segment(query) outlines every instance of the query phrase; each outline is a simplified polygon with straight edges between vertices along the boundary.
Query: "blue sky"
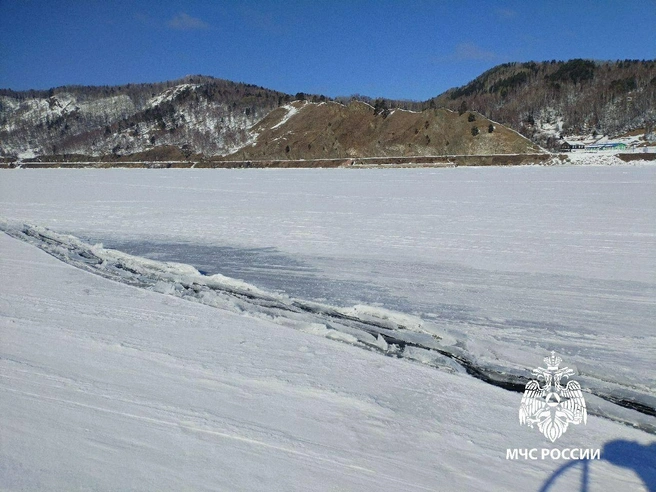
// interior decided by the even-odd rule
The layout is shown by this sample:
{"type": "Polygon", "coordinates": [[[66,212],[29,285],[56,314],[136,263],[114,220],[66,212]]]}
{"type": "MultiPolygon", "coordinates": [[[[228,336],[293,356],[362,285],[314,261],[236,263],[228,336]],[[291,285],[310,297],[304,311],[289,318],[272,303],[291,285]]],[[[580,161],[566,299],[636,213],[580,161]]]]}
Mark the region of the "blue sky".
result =
{"type": "Polygon", "coordinates": [[[190,74],[202,74],[264,86],[290,93],[319,93],[331,96],[358,94],[395,98],[423,100],[466,82],[497,64],[512,61],[588,58],[600,60],[656,58],[656,0],[562,1],[536,0],[512,1],[362,0],[252,1],[0,0],[0,87],[21,90],[31,88],[43,89],[67,84],[104,85],[170,80],[190,74]]]}

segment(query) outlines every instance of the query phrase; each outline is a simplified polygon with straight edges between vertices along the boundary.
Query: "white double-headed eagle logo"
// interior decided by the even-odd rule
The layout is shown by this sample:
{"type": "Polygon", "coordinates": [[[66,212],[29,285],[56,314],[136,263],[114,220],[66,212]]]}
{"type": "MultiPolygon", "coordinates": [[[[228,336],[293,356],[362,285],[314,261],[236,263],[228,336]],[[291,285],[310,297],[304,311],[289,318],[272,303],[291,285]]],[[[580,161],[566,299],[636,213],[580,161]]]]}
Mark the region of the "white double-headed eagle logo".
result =
{"type": "Polygon", "coordinates": [[[559,369],[562,359],[552,351],[549,357],[544,358],[547,368],[540,367],[532,371],[536,378],[526,384],[519,411],[519,420],[521,425],[525,424],[532,428],[536,423],[539,430],[552,442],[559,438],[567,429],[569,424],[587,423],[587,409],[579,383],[570,379],[564,387],[560,382],[563,377],[568,378],[574,374],[573,370],[566,367],[559,369]]]}

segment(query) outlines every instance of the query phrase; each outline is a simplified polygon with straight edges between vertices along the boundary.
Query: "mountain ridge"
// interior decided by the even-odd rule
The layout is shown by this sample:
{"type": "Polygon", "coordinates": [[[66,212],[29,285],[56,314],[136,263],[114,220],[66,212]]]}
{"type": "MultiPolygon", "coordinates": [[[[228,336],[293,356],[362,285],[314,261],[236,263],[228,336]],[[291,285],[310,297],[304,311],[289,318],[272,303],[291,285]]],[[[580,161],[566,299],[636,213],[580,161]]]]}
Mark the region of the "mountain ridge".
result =
{"type": "Polygon", "coordinates": [[[282,159],[360,158],[369,157],[406,157],[415,156],[538,153],[543,150],[502,125],[496,124],[474,112],[461,115],[444,108],[428,109],[418,112],[400,109],[380,110],[362,101],[353,101],[346,105],[332,101],[317,103],[298,101],[272,111],[251,129],[256,138],[226,159],[237,158],[244,160],[252,160],[269,158],[282,159]]]}
{"type": "Polygon", "coordinates": [[[618,137],[631,131],[640,130],[649,138],[656,140],[653,132],[656,125],[656,60],[597,61],[580,59],[566,61],[528,62],[513,62],[495,66],[463,86],[453,88],[429,100],[428,104],[462,111],[475,110],[514,129],[535,142],[552,150],[558,148],[560,140],[572,136],[585,136],[594,137],[603,135],[618,137]]]}
{"type": "Polygon", "coordinates": [[[650,136],[656,119],[656,61],[593,62],[588,60],[571,60],[567,62],[543,62],[507,63],[492,68],[464,86],[453,88],[427,101],[402,101],[362,96],[332,99],[321,95],[289,94],[250,84],[239,83],[202,75],[192,75],[166,82],[112,86],[64,86],[41,91],[0,89],[0,156],[7,158],[80,154],[99,157],[119,158],[129,155],[158,155],[184,159],[193,155],[275,159],[395,156],[483,152],[507,153],[540,151],[539,145],[554,150],[564,136],[587,134],[614,134],[634,130],[650,136]],[[280,127],[268,129],[261,125],[272,113],[281,114],[281,108],[301,107],[292,101],[307,102],[316,106],[311,112],[323,114],[324,120],[349,130],[340,134],[321,126],[321,117],[290,118],[280,125],[296,135],[282,149],[267,140],[257,140],[262,133],[281,133],[280,127]],[[419,122],[393,115],[404,110],[415,115],[426,111],[428,127],[422,129],[419,122]],[[451,126],[437,123],[440,108],[458,112],[459,118],[451,118],[451,126]],[[330,103],[332,108],[348,108],[356,99],[361,101],[360,112],[339,109],[339,117],[320,105],[330,103]],[[475,124],[459,124],[463,117],[478,119],[475,124]],[[361,141],[348,143],[348,135],[359,135],[361,141]],[[521,134],[511,139],[504,126],[521,134]],[[299,131],[308,134],[308,142],[298,137],[299,131]],[[298,125],[301,119],[309,126],[304,130],[298,125]]]}

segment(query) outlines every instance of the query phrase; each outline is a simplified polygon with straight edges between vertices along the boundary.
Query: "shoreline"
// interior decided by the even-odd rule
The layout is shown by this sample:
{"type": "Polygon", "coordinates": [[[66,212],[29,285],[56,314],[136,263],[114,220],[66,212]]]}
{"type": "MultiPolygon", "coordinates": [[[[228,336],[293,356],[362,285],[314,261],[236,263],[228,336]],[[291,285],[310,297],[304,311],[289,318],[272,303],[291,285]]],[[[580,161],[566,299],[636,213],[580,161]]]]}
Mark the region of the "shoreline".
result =
{"type": "Polygon", "coordinates": [[[297,160],[207,160],[203,159],[180,161],[89,161],[63,160],[0,162],[0,169],[21,168],[25,169],[60,168],[90,168],[94,169],[117,168],[157,169],[183,168],[212,169],[281,168],[420,168],[439,168],[475,166],[479,167],[496,166],[500,167],[534,165],[587,165],[599,163],[610,165],[640,161],[656,161],[656,153],[615,153],[611,154],[591,153],[557,153],[551,154],[541,153],[539,154],[502,154],[430,156],[390,157],[343,158],[297,160]]]}

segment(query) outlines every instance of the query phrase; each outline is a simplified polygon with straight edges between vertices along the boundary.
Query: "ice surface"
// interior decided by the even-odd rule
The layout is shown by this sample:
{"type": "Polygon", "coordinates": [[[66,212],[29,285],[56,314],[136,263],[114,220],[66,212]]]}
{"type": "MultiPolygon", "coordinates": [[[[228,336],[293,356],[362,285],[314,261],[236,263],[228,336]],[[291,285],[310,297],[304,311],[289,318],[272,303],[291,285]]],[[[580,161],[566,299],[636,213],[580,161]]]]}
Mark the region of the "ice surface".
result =
{"type": "MultiPolygon", "coordinates": [[[[42,227],[2,222],[0,228],[10,235],[35,245],[67,263],[110,279],[257,318],[306,331],[329,338],[381,351],[387,355],[417,360],[442,370],[468,372],[484,381],[520,391],[528,381],[526,371],[489,357],[490,346],[496,349],[494,342],[486,341],[483,349],[484,333],[460,332],[455,328],[424,320],[420,317],[390,310],[379,306],[359,305],[347,308],[290,297],[280,293],[268,292],[248,283],[219,274],[205,276],[190,265],[156,261],[84,243],[73,236],[57,234],[42,227]]],[[[656,431],[656,423],[653,418],[656,406],[650,390],[628,385],[626,381],[615,379],[599,371],[592,371],[588,374],[580,374],[579,379],[594,399],[588,402],[588,411],[594,415],[601,415],[652,432],[656,431]]]]}
{"type": "MultiPolygon", "coordinates": [[[[406,346],[400,355],[426,365],[384,357],[379,353],[395,349],[380,334],[384,328],[470,361],[500,376],[527,376],[551,349],[559,353],[586,389],[606,398],[637,402],[655,409],[656,311],[656,167],[626,166],[356,170],[10,170],[0,173],[0,214],[16,224],[27,222],[48,227],[53,234],[72,233],[83,241],[97,242],[153,260],[184,263],[167,274],[160,262],[134,258],[129,266],[148,269],[141,279],[158,277],[147,285],[178,306],[190,304],[174,297],[184,291],[176,279],[184,273],[209,290],[198,293],[194,300],[250,316],[242,323],[264,323],[308,339],[337,351],[347,350],[375,358],[381,367],[401,363],[429,371],[433,378],[458,377],[457,383],[488,386],[465,374],[450,358],[420,346],[406,346]],[[215,293],[227,286],[256,290],[259,304],[215,293]],[[283,313],[281,306],[299,301],[320,310],[320,316],[283,313]],[[357,316],[359,322],[333,326],[324,318],[326,310],[357,316]],[[367,316],[375,315],[378,332],[366,333],[360,329],[367,316]],[[262,307],[263,297],[274,303],[277,313],[262,307]]],[[[622,408],[587,394],[591,406],[615,419],[653,430],[654,417],[622,408]]],[[[454,412],[438,406],[429,414],[437,419],[455,419],[454,412]]],[[[515,488],[497,474],[489,479],[495,489],[515,488]]],[[[470,474],[457,462],[449,472],[441,468],[442,476],[470,474]]],[[[466,481],[455,483],[456,490],[478,486],[466,481]]],[[[543,470],[540,479],[529,483],[534,490],[548,475],[543,470]]],[[[211,309],[194,303],[194,309],[211,309]]]]}
{"type": "MultiPolygon", "coordinates": [[[[466,336],[469,351],[491,364],[526,369],[542,359],[544,350],[559,349],[570,363],[609,381],[624,383],[652,396],[656,382],[656,334],[654,330],[656,262],[656,169],[652,166],[547,167],[368,170],[56,170],[5,171],[0,180],[0,214],[19,221],[30,222],[96,242],[116,244],[129,241],[209,247],[229,247],[240,251],[268,248],[303,265],[293,273],[281,268],[274,258],[243,276],[250,283],[301,297],[304,289],[313,294],[312,299],[342,306],[365,304],[415,314],[466,336]],[[269,280],[260,284],[257,275],[269,280]]],[[[181,255],[174,260],[222,274],[220,251],[198,262],[181,255]]]]}
{"type": "MultiPolygon", "coordinates": [[[[420,364],[387,357],[313,335],[320,328],[308,326],[305,332],[113,282],[65,264],[33,247],[0,234],[0,334],[0,488],[7,490],[355,490],[536,490],[553,478],[558,487],[574,490],[583,480],[576,468],[556,476],[564,461],[506,461],[506,448],[546,448],[544,437],[517,423],[518,395],[483,383],[463,374],[447,374],[420,364]]],[[[651,436],[601,418],[591,417],[586,427],[571,428],[559,441],[560,447],[604,449],[625,445],[647,450],[651,436]]],[[[589,463],[587,490],[646,490],[635,471],[603,461],[589,463]]]]}

